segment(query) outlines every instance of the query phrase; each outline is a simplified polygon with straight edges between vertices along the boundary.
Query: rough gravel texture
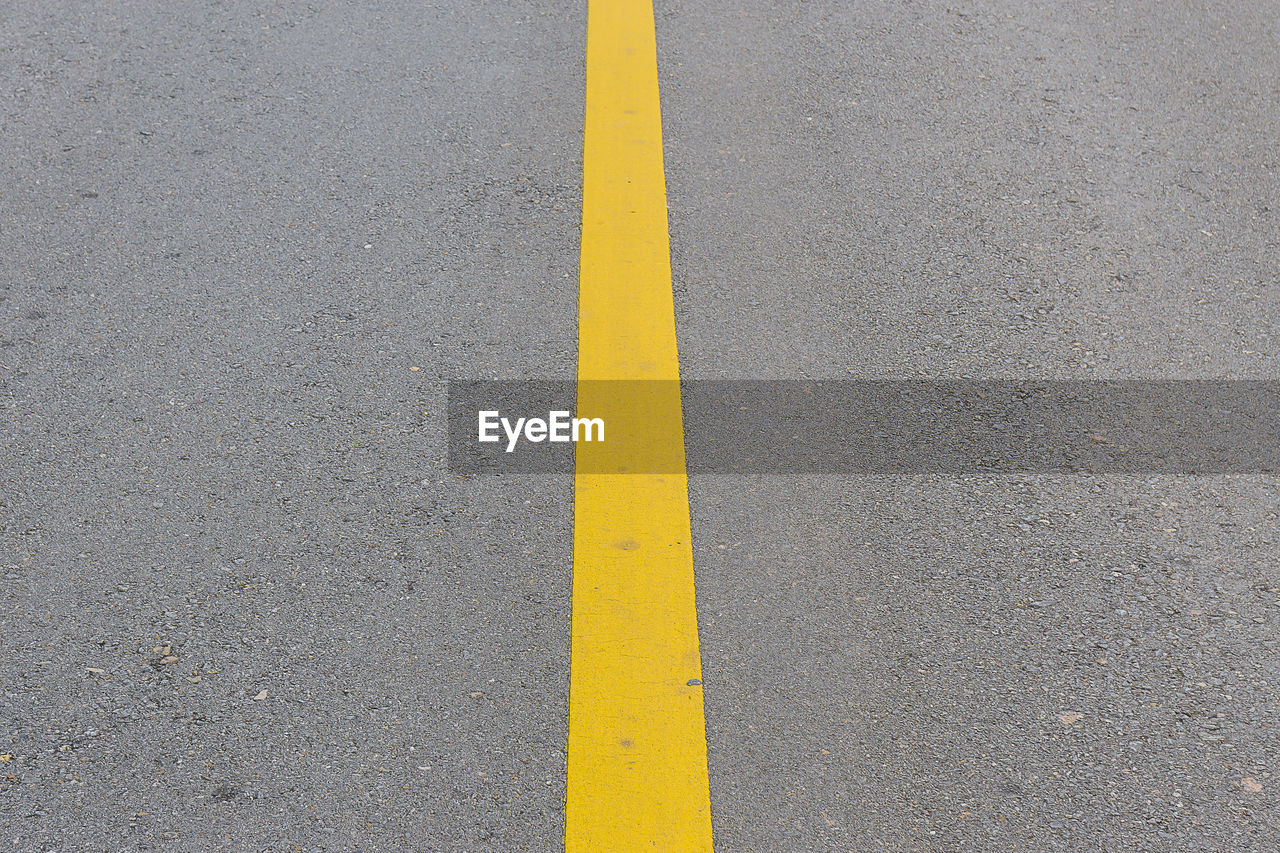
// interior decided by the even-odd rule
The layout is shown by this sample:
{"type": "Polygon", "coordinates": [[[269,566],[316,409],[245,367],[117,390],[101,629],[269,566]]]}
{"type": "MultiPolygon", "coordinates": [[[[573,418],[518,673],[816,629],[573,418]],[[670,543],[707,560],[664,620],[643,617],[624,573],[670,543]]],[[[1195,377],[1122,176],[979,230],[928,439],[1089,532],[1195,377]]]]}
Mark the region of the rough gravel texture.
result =
{"type": "MultiPolygon", "coordinates": [[[[1280,185],[1274,130],[1280,110],[1280,25],[1266,3],[1124,2],[1118,4],[661,2],[659,21],[678,322],[685,377],[1245,378],[1278,376],[1280,185]]],[[[692,501],[715,824],[721,850],[1269,851],[1280,836],[1280,497],[1274,477],[1024,476],[693,478],[692,501]]]]}
{"type": "Polygon", "coordinates": [[[3,12],[0,306],[0,596],[0,755],[0,848],[26,850],[545,850],[562,831],[571,510],[566,480],[460,482],[443,468],[442,381],[450,377],[573,375],[582,77],[582,16],[552,15],[536,4],[149,3],[13,4],[3,12]]]}

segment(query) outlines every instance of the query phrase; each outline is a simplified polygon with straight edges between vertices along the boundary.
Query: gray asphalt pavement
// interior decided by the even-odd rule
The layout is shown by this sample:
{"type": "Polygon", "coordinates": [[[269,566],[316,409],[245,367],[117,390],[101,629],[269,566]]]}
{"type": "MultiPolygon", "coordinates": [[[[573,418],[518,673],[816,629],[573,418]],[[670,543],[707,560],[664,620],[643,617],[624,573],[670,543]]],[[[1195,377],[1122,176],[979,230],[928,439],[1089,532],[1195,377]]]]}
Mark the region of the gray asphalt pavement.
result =
{"type": "Polygon", "coordinates": [[[459,482],[443,468],[442,380],[454,376],[573,376],[582,84],[581,16],[552,15],[535,4],[162,4],[142,3],[10,5],[4,13],[3,363],[3,628],[0,778],[0,845],[12,850],[541,850],[562,832],[571,509],[568,481],[459,482]]]}
{"type": "MultiPolygon", "coordinates": [[[[1267,5],[1166,2],[1109,4],[662,3],[659,24],[678,319],[685,377],[1043,377],[1275,377],[1280,236],[1274,126],[1280,113],[1280,28],[1267,5]]],[[[1109,476],[694,478],[691,489],[715,825],[722,850],[1272,850],[1280,833],[1280,599],[1275,478],[1109,476]]]]}
{"type": "MultiPolygon", "coordinates": [[[[562,849],[573,516],[569,476],[457,477],[444,463],[444,381],[574,377],[585,4],[453,3],[33,2],[0,10],[0,846],[17,851],[539,851],[562,849]]],[[[1277,377],[1280,22],[1267,2],[966,3],[656,2],[676,309],[683,375],[690,378],[995,377],[1277,377]]],[[[714,830],[721,851],[1271,851],[1280,835],[1280,561],[1274,476],[695,476],[691,494],[714,830]]]]}

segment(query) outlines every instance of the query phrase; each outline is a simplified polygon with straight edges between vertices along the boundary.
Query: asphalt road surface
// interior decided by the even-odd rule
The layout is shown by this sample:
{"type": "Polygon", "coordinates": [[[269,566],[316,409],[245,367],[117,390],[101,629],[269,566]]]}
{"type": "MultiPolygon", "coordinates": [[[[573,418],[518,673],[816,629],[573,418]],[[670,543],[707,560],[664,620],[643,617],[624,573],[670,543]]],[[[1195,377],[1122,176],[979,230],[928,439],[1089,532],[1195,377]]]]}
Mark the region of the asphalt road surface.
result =
{"type": "MultiPolygon", "coordinates": [[[[563,847],[574,517],[572,476],[458,476],[446,467],[443,410],[448,379],[573,379],[576,367],[586,6],[520,2],[31,2],[0,9],[0,847],[18,851],[544,851],[563,847]]],[[[655,6],[676,323],[684,378],[1268,378],[1280,375],[1280,20],[1270,2],[657,2],[655,6]]],[[[1274,475],[692,476],[690,493],[712,818],[720,851],[1274,851],[1280,831],[1280,496],[1274,475]]]]}

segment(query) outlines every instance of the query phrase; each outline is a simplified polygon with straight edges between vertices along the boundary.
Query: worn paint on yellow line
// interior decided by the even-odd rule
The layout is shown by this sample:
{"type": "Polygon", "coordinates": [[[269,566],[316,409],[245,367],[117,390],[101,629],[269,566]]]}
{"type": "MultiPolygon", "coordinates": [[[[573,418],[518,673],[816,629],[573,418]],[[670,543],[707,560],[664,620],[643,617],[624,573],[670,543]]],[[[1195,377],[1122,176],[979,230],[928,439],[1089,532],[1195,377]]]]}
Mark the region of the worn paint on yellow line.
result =
{"type": "MultiPolygon", "coordinates": [[[[588,472],[625,470],[631,457],[606,443],[577,445],[566,830],[566,851],[711,851],[712,841],[705,736],[686,475],[588,472]]],[[[683,433],[678,382],[644,383],[595,380],[679,380],[672,294],[654,24],[651,0],[590,0],[588,8],[583,204],[579,308],[578,414],[627,424],[629,432],[676,453],[683,473],[683,433]]]]}

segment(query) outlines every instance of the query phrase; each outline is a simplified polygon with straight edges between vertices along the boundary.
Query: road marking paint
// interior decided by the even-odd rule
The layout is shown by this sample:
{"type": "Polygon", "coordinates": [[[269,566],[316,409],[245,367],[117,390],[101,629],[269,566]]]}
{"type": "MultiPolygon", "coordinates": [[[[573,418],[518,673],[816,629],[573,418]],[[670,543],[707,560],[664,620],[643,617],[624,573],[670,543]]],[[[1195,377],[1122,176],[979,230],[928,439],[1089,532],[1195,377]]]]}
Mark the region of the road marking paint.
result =
{"type": "Polygon", "coordinates": [[[678,449],[680,475],[585,473],[623,464],[608,444],[577,444],[566,820],[566,853],[644,851],[711,851],[712,838],[687,486],[678,381],[644,384],[642,408],[628,405],[628,391],[638,383],[594,380],[679,380],[671,279],[654,20],[651,0],[589,0],[588,15],[579,314],[578,412],[607,422],[628,419],[660,446],[678,449]]]}

